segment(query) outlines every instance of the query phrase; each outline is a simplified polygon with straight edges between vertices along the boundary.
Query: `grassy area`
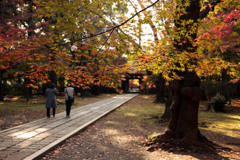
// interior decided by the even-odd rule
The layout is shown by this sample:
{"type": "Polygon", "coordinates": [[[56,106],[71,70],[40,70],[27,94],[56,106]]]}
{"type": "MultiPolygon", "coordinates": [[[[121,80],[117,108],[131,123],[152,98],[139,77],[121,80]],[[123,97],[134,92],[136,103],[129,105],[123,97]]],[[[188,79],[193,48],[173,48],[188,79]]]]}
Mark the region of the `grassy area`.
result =
{"type": "MultiPolygon", "coordinates": [[[[120,108],[119,111],[115,113],[120,115],[118,116],[129,117],[134,117],[134,121],[130,121],[137,126],[144,126],[153,131],[149,136],[151,137],[163,132],[167,127],[168,121],[159,121],[159,117],[163,114],[165,108],[164,104],[157,104],[153,103],[156,95],[139,95],[138,97],[130,101],[132,102],[125,105],[128,107],[120,108]]],[[[201,131],[209,131],[217,136],[216,134],[223,136],[238,137],[240,138],[240,122],[239,124],[240,118],[240,113],[232,111],[225,113],[215,113],[203,111],[201,107],[199,110],[199,127],[201,131]]],[[[238,105],[234,107],[239,107],[238,105]]]]}
{"type": "MultiPolygon", "coordinates": [[[[164,108],[162,104],[157,104],[153,103],[154,99],[154,95],[139,95],[140,99],[139,97],[138,100],[133,100],[134,102],[135,103],[131,102],[131,105],[127,108],[120,110],[119,113],[120,114],[127,117],[130,116],[136,117],[136,121],[143,123],[147,123],[151,124],[155,122],[153,120],[152,118],[160,115],[164,112],[164,108]]],[[[125,104],[128,106],[129,104],[130,103],[125,104]]]]}
{"type": "MultiPolygon", "coordinates": [[[[140,132],[146,133],[146,136],[150,136],[153,134],[158,134],[163,132],[166,128],[168,122],[166,121],[161,121],[161,123],[159,123],[159,118],[164,112],[164,104],[159,104],[153,103],[155,99],[155,95],[140,95],[128,102],[120,108],[115,112],[113,113],[116,120],[117,119],[122,119],[123,116],[125,120],[122,120],[128,128],[134,127],[132,128],[139,128],[137,129],[142,131],[140,132]]],[[[120,125],[125,125],[123,124],[117,124],[120,125]]],[[[110,123],[114,123],[112,122],[107,122],[110,123]]]]}
{"type": "Polygon", "coordinates": [[[240,115],[236,115],[235,113],[220,113],[204,112],[200,112],[199,117],[200,128],[204,130],[210,131],[216,133],[217,133],[228,136],[238,137],[240,138],[239,132],[240,134],[240,115]],[[201,125],[202,124],[204,125],[201,125]]]}
{"type": "MultiPolygon", "coordinates": [[[[45,101],[45,97],[41,96],[36,96],[27,103],[25,98],[17,97],[9,98],[5,101],[0,103],[0,116],[1,118],[0,123],[1,129],[5,129],[14,126],[31,121],[37,119],[42,118],[46,116],[45,101]]],[[[130,117],[134,117],[134,121],[131,120],[131,124],[134,124],[138,126],[144,126],[153,131],[153,134],[161,132],[167,127],[167,122],[163,121],[159,122],[159,117],[163,114],[164,110],[164,104],[157,104],[153,103],[156,95],[139,95],[138,98],[131,100],[131,103],[127,103],[123,106],[128,106],[119,108],[117,113],[119,116],[130,117]]],[[[240,112],[216,113],[201,111],[200,107],[199,116],[199,127],[201,130],[208,131],[219,134],[228,136],[239,137],[240,129],[240,112]]],[[[102,94],[95,97],[84,97],[86,98],[76,97],[74,102],[73,108],[79,107],[84,105],[115,96],[117,94],[102,94]]],[[[58,96],[57,98],[58,104],[57,113],[65,111],[65,102],[63,96],[58,96]]]]}

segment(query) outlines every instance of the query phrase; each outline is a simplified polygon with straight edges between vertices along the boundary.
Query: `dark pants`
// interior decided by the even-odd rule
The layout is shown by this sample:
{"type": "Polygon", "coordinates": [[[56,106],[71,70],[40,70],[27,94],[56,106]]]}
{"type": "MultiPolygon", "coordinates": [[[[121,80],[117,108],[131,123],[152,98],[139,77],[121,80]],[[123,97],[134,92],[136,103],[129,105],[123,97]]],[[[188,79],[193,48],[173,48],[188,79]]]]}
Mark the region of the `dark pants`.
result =
{"type": "Polygon", "coordinates": [[[70,116],[71,107],[72,105],[72,101],[67,101],[69,100],[65,101],[66,103],[66,115],[69,116],[70,116]]]}
{"type": "MultiPolygon", "coordinates": [[[[47,108],[47,117],[50,117],[50,108],[47,108]]],[[[53,112],[52,111],[54,117],[55,115],[55,108],[52,108],[53,112]]]]}

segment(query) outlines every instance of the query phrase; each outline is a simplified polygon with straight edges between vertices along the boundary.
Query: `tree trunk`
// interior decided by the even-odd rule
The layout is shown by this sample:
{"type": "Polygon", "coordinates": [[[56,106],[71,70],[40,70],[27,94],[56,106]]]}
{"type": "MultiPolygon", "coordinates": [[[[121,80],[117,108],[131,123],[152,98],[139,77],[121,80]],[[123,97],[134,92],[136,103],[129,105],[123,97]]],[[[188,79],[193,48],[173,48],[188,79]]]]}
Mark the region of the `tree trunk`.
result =
{"type": "Polygon", "coordinates": [[[3,89],[3,81],[2,83],[3,79],[3,70],[0,70],[0,101],[3,101],[4,100],[3,89]]]}
{"type": "Polygon", "coordinates": [[[57,82],[58,80],[57,75],[55,71],[49,71],[49,77],[52,84],[53,82],[56,86],[57,88],[57,82]]]}
{"type": "Polygon", "coordinates": [[[168,99],[167,99],[165,103],[165,109],[163,115],[161,117],[162,119],[169,120],[170,118],[170,109],[172,100],[168,99]],[[170,104],[169,102],[170,100],[170,104]]]}
{"type": "Polygon", "coordinates": [[[64,77],[60,77],[58,80],[59,84],[58,89],[59,94],[62,95],[62,92],[64,92],[65,85],[64,87],[65,78],[64,77]]]}
{"type": "Polygon", "coordinates": [[[47,90],[47,85],[45,84],[43,84],[42,87],[42,96],[45,96],[46,88],[47,90]]]}
{"type": "MultiPolygon", "coordinates": [[[[200,132],[198,128],[198,113],[199,103],[201,99],[200,79],[194,71],[190,72],[186,68],[184,72],[176,71],[179,76],[184,77],[180,80],[174,80],[172,88],[173,96],[173,102],[171,108],[171,116],[170,121],[168,126],[168,130],[172,132],[175,138],[180,139],[187,139],[193,141],[201,141],[203,137],[200,132]]],[[[175,20],[175,24],[177,31],[182,30],[190,35],[191,39],[186,38],[183,34],[179,40],[175,40],[176,43],[174,45],[177,50],[181,53],[181,52],[186,51],[192,53],[196,52],[197,47],[193,47],[191,40],[194,40],[197,36],[197,28],[194,32],[188,33],[188,29],[192,27],[193,24],[186,24],[184,21],[192,20],[195,24],[199,18],[200,8],[199,0],[190,0],[190,6],[186,8],[186,13],[181,15],[179,18],[175,20]],[[185,39],[186,43],[182,43],[185,39]],[[181,23],[185,23],[184,25],[181,23]]],[[[196,59],[190,59],[188,63],[194,64],[196,63],[196,59]]],[[[178,2],[183,5],[184,1],[182,0],[178,2]]],[[[175,14],[179,14],[177,10],[175,14]]]]}
{"type": "Polygon", "coordinates": [[[27,87],[27,83],[28,85],[30,81],[29,82],[29,78],[25,78],[26,90],[25,96],[28,103],[29,101],[32,96],[32,87],[27,87]]]}
{"type": "Polygon", "coordinates": [[[158,136],[146,144],[152,146],[147,150],[151,150],[156,147],[168,151],[172,150],[172,151],[176,150],[178,153],[180,148],[182,152],[183,151],[197,152],[204,153],[202,152],[211,153],[215,153],[215,149],[216,145],[209,141],[200,133],[198,126],[198,112],[199,104],[201,97],[200,82],[199,78],[195,72],[190,72],[186,72],[182,72],[183,79],[179,80],[174,80],[172,90],[173,98],[173,102],[171,106],[171,114],[169,123],[167,131],[163,134],[158,136]]]}
{"type": "Polygon", "coordinates": [[[32,99],[32,87],[27,87],[26,91],[27,91],[26,95],[27,101],[28,103],[31,97],[32,99]]]}
{"type": "Polygon", "coordinates": [[[173,99],[173,94],[171,90],[170,92],[170,89],[166,87],[167,89],[166,88],[165,93],[167,96],[165,98],[165,110],[162,116],[161,117],[162,119],[169,120],[170,118],[170,114],[171,116],[170,110],[173,99]]]}
{"type": "Polygon", "coordinates": [[[176,137],[180,139],[185,138],[193,140],[199,141],[202,137],[198,128],[198,113],[199,103],[201,99],[200,80],[196,73],[192,72],[184,72],[183,75],[184,78],[181,80],[175,80],[173,83],[173,103],[171,107],[171,116],[169,124],[168,129],[174,132],[176,137]]]}
{"type": "Polygon", "coordinates": [[[129,79],[127,77],[126,80],[122,80],[122,84],[120,85],[122,85],[122,89],[124,93],[127,93],[128,91],[129,83],[129,79]]]}
{"type": "Polygon", "coordinates": [[[91,89],[92,94],[95,95],[99,95],[100,93],[99,86],[96,84],[95,83],[97,83],[97,80],[95,80],[94,83],[93,87],[91,89]]]}
{"type": "Polygon", "coordinates": [[[157,103],[163,103],[165,102],[164,97],[164,92],[165,80],[162,76],[162,74],[159,74],[157,77],[157,79],[155,83],[156,89],[156,98],[154,102],[157,103]]]}
{"type": "Polygon", "coordinates": [[[226,84],[230,81],[230,76],[228,75],[227,70],[223,69],[221,75],[222,73],[222,82],[226,83],[225,84],[223,88],[222,94],[223,94],[226,99],[227,102],[228,100],[228,104],[231,105],[231,94],[229,93],[233,92],[229,87],[230,84],[226,84]]]}

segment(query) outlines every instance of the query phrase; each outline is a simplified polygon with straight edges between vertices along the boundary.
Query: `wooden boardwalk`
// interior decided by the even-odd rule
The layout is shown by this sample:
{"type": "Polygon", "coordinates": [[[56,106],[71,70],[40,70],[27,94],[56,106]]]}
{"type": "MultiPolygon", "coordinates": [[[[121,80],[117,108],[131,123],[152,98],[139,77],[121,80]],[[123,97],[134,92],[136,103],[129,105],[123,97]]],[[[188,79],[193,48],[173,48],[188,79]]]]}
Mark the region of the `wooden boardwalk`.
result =
{"type": "Polygon", "coordinates": [[[24,160],[36,159],[54,147],[94,122],[97,120],[125,103],[136,96],[138,94],[124,94],[118,96],[84,106],[82,107],[71,110],[71,118],[66,118],[64,112],[58,114],[53,118],[45,118],[28,123],[15,127],[1,131],[0,132],[0,160],[19,160],[26,159],[24,160]]]}

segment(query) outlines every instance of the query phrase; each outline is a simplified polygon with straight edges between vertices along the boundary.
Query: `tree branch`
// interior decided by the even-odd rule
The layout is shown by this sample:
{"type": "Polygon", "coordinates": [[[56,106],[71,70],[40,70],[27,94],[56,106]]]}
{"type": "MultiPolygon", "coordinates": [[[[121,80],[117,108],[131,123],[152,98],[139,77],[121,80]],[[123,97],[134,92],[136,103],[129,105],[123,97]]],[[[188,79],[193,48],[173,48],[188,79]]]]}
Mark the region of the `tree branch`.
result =
{"type": "Polygon", "coordinates": [[[125,21],[120,24],[115,26],[112,28],[102,32],[86,37],[84,37],[80,40],[85,39],[86,39],[98,36],[111,31],[115,30],[115,29],[120,27],[121,26],[125,25],[127,23],[140,13],[155,5],[158,1],[159,3],[159,0],[156,0],[154,3],[143,9],[134,14],[134,15],[125,21]]]}
{"type": "Polygon", "coordinates": [[[209,2],[205,2],[203,5],[203,7],[207,7],[205,9],[200,12],[200,19],[202,19],[206,17],[207,17],[208,13],[213,10],[214,10],[214,9],[217,4],[221,2],[221,0],[210,0],[209,2]]]}
{"type": "Polygon", "coordinates": [[[105,45],[108,41],[112,34],[114,30],[112,30],[110,34],[104,43],[103,45],[102,43],[102,46],[97,53],[95,57],[95,59],[97,55],[102,49],[104,45],[105,47],[105,45]]]}

